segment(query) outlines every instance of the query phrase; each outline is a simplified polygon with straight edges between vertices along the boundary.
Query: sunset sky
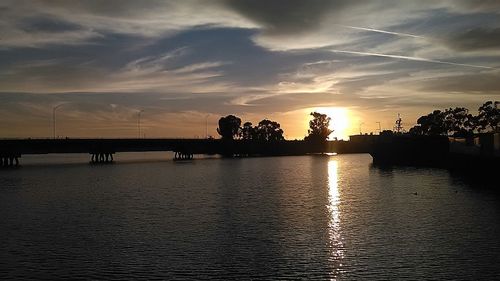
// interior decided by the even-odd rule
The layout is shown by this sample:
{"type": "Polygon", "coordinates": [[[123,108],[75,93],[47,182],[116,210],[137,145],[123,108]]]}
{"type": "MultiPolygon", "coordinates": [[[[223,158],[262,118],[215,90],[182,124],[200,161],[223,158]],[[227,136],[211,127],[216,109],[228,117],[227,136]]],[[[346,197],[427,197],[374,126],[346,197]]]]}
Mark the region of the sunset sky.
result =
{"type": "Polygon", "coordinates": [[[397,114],[401,113],[405,127],[411,127],[418,117],[433,110],[457,106],[467,106],[474,114],[484,101],[500,99],[500,0],[442,0],[420,1],[382,0],[377,1],[323,0],[281,0],[259,1],[244,0],[120,1],[44,1],[0,0],[0,137],[52,137],[52,110],[57,104],[57,134],[62,137],[137,137],[138,113],[141,109],[142,132],[148,137],[204,137],[206,123],[210,135],[218,136],[215,130],[220,116],[234,114],[255,124],[266,117],[282,124],[287,139],[302,138],[306,135],[310,111],[317,110],[330,114],[338,129],[335,136],[344,138],[350,134],[377,131],[380,121],[382,129],[392,129],[397,114]]]}

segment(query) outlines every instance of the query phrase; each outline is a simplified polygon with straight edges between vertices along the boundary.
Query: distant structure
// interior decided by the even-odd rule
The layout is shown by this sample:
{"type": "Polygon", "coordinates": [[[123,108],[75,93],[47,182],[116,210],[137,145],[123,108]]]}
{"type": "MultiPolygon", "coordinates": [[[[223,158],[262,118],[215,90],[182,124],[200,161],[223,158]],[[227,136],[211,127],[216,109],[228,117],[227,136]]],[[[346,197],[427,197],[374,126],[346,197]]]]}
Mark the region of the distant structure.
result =
{"type": "Polygon", "coordinates": [[[404,128],[402,124],[402,119],[400,115],[400,113],[398,113],[398,118],[397,118],[393,129],[395,133],[403,133],[405,132],[404,128]]]}

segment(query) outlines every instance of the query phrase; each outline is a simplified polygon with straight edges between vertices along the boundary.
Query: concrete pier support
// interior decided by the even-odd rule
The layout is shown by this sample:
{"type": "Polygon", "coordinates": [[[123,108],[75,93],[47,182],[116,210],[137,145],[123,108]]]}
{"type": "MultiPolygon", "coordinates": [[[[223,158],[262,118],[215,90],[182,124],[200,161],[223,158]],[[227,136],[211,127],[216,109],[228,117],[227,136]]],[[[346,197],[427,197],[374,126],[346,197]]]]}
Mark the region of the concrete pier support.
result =
{"type": "Polygon", "coordinates": [[[182,152],[174,152],[174,160],[192,160],[194,158],[194,154],[190,153],[182,152]]]}
{"type": "Polygon", "coordinates": [[[96,153],[90,153],[91,155],[91,161],[89,161],[93,164],[111,163],[114,161],[113,154],[115,153],[111,153],[105,152],[107,153],[98,152],[96,153]]]}
{"type": "Polygon", "coordinates": [[[0,155],[0,168],[7,168],[18,167],[19,165],[19,155],[0,155]]]}

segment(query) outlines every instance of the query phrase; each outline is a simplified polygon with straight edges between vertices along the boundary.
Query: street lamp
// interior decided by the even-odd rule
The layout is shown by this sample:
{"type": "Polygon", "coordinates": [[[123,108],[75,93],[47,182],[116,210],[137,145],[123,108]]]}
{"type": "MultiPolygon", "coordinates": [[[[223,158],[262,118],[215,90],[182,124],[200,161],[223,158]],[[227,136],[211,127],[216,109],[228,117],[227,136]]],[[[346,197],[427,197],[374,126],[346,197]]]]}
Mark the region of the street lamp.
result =
{"type": "Polygon", "coordinates": [[[139,110],[138,115],[138,137],[140,140],[141,136],[141,113],[145,111],[143,110],[139,110]]]}
{"type": "Polygon", "coordinates": [[[205,124],[206,126],[205,135],[206,137],[204,138],[208,139],[208,119],[209,115],[208,113],[205,117],[205,122],[206,120],[205,124]]]}
{"type": "Polygon", "coordinates": [[[56,139],[56,110],[65,104],[63,103],[58,105],[57,105],[53,107],[53,117],[52,115],[53,119],[53,138],[56,139]]]}

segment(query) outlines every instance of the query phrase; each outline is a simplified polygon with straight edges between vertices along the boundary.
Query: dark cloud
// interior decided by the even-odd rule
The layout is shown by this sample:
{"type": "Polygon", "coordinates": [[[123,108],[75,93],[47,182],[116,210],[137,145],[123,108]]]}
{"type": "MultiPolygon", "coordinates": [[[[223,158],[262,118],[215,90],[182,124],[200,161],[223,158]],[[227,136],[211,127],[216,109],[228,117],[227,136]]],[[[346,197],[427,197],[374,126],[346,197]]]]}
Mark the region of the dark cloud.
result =
{"type": "Polygon", "coordinates": [[[57,32],[72,31],[82,29],[79,25],[65,21],[53,18],[47,17],[33,17],[24,19],[19,23],[19,27],[23,30],[29,32],[57,32]]]}
{"type": "Polygon", "coordinates": [[[463,13],[480,12],[482,13],[485,12],[491,13],[492,12],[500,13],[500,1],[496,0],[453,0],[448,2],[450,6],[460,9],[463,13]]]}
{"type": "Polygon", "coordinates": [[[140,1],[120,0],[110,0],[106,1],[92,0],[77,2],[61,0],[39,0],[33,2],[40,7],[51,8],[55,8],[63,10],[69,13],[87,13],[95,15],[114,17],[134,17],[149,12],[153,9],[168,9],[171,2],[158,0],[151,0],[144,2],[140,1]]]}
{"type": "Polygon", "coordinates": [[[497,73],[483,74],[480,73],[476,74],[467,74],[441,77],[420,81],[423,85],[420,89],[424,91],[440,92],[447,93],[451,92],[472,93],[470,94],[477,93],[495,95],[500,95],[500,83],[499,74],[497,73]]]}
{"type": "Polygon", "coordinates": [[[445,39],[445,44],[451,48],[456,50],[463,51],[487,50],[490,49],[500,49],[500,28],[472,28],[463,32],[455,34],[445,39]]]}
{"type": "Polygon", "coordinates": [[[313,0],[304,1],[302,0],[281,0],[265,1],[243,0],[224,0],[225,4],[239,13],[264,26],[267,33],[287,33],[307,31],[316,27],[320,24],[322,19],[333,9],[339,9],[346,5],[349,1],[313,0]]]}

